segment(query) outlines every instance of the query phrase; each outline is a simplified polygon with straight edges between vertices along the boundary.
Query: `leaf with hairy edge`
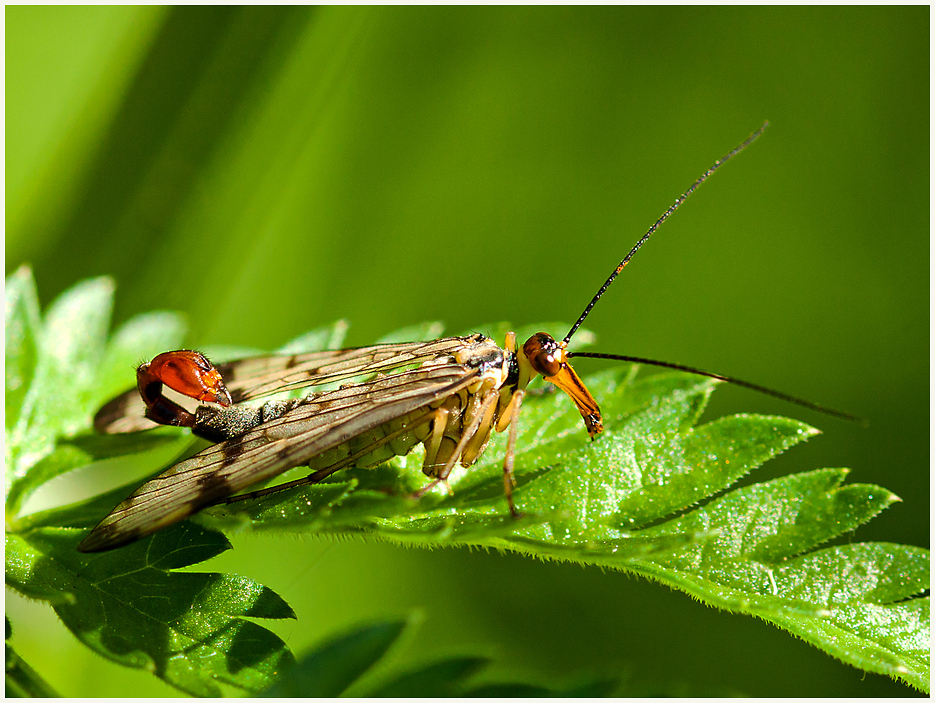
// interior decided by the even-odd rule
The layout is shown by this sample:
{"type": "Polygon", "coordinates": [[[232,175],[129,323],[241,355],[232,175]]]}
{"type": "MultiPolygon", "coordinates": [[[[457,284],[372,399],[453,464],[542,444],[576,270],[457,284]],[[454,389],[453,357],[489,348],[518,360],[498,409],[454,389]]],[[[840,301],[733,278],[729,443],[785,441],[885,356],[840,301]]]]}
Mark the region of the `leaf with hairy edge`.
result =
{"type": "Polygon", "coordinates": [[[221,683],[246,692],[259,692],[293,659],[284,642],[270,631],[244,618],[295,618],[292,609],[271,590],[247,578],[227,574],[179,572],[173,570],[202,561],[230,548],[226,538],[185,523],[118,552],[85,557],[74,550],[83,533],[63,528],[37,528],[24,535],[6,535],[7,583],[25,595],[49,601],[66,626],[84,643],[103,656],[129,667],[149,669],[168,683],[192,695],[219,696],[221,683]]]}
{"type": "Polygon", "coordinates": [[[803,554],[819,544],[858,527],[898,499],[885,489],[865,484],[840,485],[847,471],[826,469],[786,477],[736,490],[680,519],[638,532],[653,536],[682,533],[687,529],[716,529],[719,537],[660,557],[634,570],[680,588],[713,605],[756,615],[782,627],[839,658],[862,669],[889,675],[924,689],[928,686],[928,643],[929,599],[896,602],[924,592],[929,584],[929,551],[920,548],[870,543],[836,546],[803,554]]]}
{"type": "Polygon", "coordinates": [[[52,451],[56,437],[74,433],[86,425],[97,398],[95,387],[98,367],[104,352],[112,305],[113,283],[106,277],[82,282],[62,294],[52,305],[43,319],[35,372],[24,399],[20,416],[10,435],[12,463],[8,468],[15,480],[20,480],[37,461],[52,451]]]}

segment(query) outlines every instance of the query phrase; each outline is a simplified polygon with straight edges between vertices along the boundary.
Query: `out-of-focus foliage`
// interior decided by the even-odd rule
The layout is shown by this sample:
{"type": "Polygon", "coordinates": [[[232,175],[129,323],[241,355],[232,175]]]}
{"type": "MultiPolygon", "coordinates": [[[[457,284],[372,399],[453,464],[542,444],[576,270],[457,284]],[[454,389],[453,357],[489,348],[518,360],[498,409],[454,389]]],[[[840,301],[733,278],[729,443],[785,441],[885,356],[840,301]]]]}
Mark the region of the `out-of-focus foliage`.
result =
{"type": "MultiPolygon", "coordinates": [[[[801,416],[826,434],[766,464],[758,481],[819,466],[850,466],[856,482],[883,484],[907,500],[856,532],[856,540],[927,544],[928,535],[928,26],[929,8],[99,8],[19,7],[6,9],[7,273],[32,262],[44,304],[89,275],[109,274],[117,281],[117,324],[149,309],[181,309],[190,321],[189,345],[224,344],[268,348],[339,317],[353,321],[347,342],[362,344],[417,320],[440,319],[457,331],[490,319],[573,318],[630,245],[689,182],[766,118],[773,124],[758,144],[706,185],[642,251],[588,319],[604,350],[667,359],[747,378],[870,418],[867,431],[726,388],[708,406],[712,417],[742,410],[801,416]]],[[[677,677],[697,690],[721,686],[760,695],[875,695],[906,689],[849,669],[755,620],[727,618],[644,582],[491,554],[411,551],[355,542],[301,543],[254,536],[220,567],[274,587],[296,610],[304,627],[277,631],[300,652],[334,631],[422,606],[427,614],[412,651],[437,652],[457,634],[458,655],[497,646],[495,661],[558,674],[591,665],[671,691],[672,659],[679,661],[677,677]]],[[[99,673],[102,663],[74,649],[58,623],[32,608],[35,640],[14,626],[13,647],[34,667],[36,651],[56,656],[58,692],[116,696],[151,684],[99,673]]],[[[76,457],[49,456],[45,468],[53,476],[76,457]]],[[[130,358],[124,380],[104,379],[109,387],[133,384],[130,358]]],[[[70,500],[63,484],[51,502],[70,500]]],[[[8,392],[7,410],[24,401],[8,392]]]]}

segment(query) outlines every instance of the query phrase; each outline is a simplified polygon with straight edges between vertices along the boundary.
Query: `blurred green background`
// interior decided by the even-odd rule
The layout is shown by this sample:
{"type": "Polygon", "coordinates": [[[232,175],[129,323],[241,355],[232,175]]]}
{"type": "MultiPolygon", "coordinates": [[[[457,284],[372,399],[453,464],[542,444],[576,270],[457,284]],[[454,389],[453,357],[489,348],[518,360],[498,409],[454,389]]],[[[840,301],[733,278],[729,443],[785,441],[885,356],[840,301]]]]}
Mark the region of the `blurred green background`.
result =
{"type": "MultiPolygon", "coordinates": [[[[852,481],[881,483],[905,499],[851,537],[929,546],[929,8],[303,8],[7,7],[6,12],[6,272],[31,262],[44,305],[79,279],[107,273],[118,281],[115,323],[157,307],[187,313],[191,345],[232,344],[272,348],[311,328],[345,317],[351,323],[348,344],[363,344],[404,325],[437,318],[453,333],[492,321],[572,321],[630,246],[691,181],[763,122],[772,122],[762,139],[705,185],[640,253],[588,320],[602,350],[679,362],[748,379],[870,418],[868,430],[731,387],[717,391],[705,418],[741,411],[793,415],[825,433],[757,471],[751,481],[824,466],[850,466],[852,481]]],[[[645,693],[847,696],[911,694],[903,685],[850,668],[760,621],[709,610],[680,593],[624,575],[485,552],[405,550],[367,541],[246,537],[209,567],[246,574],[274,588],[294,606],[300,619],[274,627],[298,654],[323,637],[372,617],[421,609],[426,620],[396,661],[424,662],[452,652],[493,654],[504,678],[553,681],[585,671],[624,675],[645,693]]],[[[174,691],[146,673],[121,669],[83,650],[46,608],[7,596],[16,647],[64,695],[171,695],[174,691]]]]}

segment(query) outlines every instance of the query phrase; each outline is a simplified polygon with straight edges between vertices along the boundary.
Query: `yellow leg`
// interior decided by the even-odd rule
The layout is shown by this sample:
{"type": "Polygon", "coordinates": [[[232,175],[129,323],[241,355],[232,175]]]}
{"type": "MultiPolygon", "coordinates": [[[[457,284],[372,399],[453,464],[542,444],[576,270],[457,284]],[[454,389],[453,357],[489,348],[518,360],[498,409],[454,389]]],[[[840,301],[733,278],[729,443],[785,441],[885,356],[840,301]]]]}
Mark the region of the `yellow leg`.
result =
{"type": "Polygon", "coordinates": [[[510,425],[510,432],[503,466],[504,478],[504,490],[510,511],[513,516],[518,518],[522,515],[516,508],[512,498],[513,488],[516,483],[513,470],[515,449],[517,440],[517,431],[519,414],[525,391],[517,389],[510,404],[512,408],[512,415],[510,425]]]}

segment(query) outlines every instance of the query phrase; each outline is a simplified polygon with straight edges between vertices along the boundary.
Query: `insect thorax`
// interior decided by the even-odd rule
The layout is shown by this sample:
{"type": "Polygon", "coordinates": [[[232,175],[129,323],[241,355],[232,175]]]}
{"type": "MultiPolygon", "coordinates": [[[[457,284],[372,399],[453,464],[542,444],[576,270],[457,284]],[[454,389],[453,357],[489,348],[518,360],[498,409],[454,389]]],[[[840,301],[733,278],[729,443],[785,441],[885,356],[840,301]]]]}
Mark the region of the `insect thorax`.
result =
{"type": "Polygon", "coordinates": [[[457,363],[484,371],[495,368],[502,368],[507,353],[497,344],[492,339],[481,334],[476,334],[471,336],[463,338],[465,342],[464,348],[457,351],[453,355],[457,363]]]}

